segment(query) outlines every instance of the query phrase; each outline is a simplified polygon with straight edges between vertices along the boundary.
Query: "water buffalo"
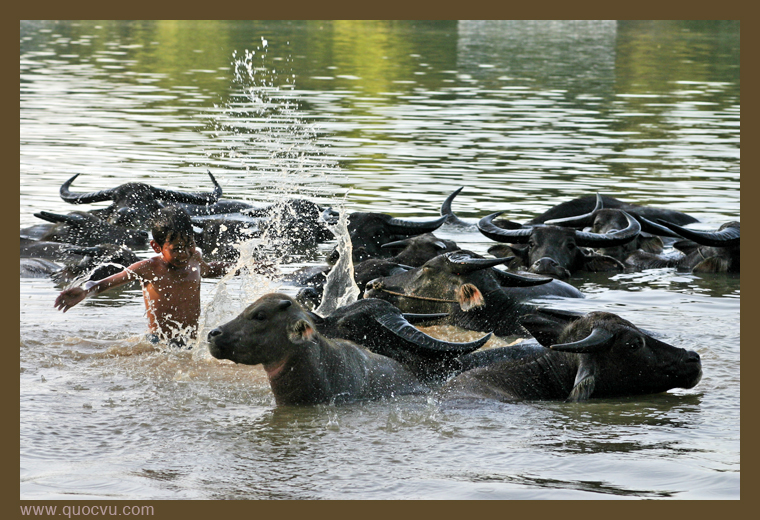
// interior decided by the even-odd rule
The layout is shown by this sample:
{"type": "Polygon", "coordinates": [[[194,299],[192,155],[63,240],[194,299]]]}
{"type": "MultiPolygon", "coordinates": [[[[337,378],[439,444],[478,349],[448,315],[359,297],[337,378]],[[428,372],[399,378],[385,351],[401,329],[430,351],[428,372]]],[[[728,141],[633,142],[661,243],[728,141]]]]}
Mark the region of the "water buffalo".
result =
{"type": "MultiPolygon", "coordinates": [[[[352,246],[352,260],[356,263],[368,258],[385,258],[395,256],[389,248],[382,249],[382,245],[426,233],[430,233],[441,226],[446,220],[446,216],[430,221],[411,221],[395,218],[388,214],[378,213],[354,212],[349,215],[347,226],[352,246]]],[[[338,260],[339,252],[335,248],[328,258],[328,263],[334,264],[338,260]]]]}
{"type": "MultiPolygon", "coordinates": [[[[680,225],[684,225],[697,222],[695,217],[678,211],[626,203],[615,198],[607,196],[598,195],[585,196],[561,203],[551,208],[545,212],[527,222],[528,225],[542,224],[552,220],[562,219],[592,212],[601,202],[605,208],[621,209],[634,216],[642,216],[651,220],[660,219],[680,225]]],[[[459,188],[447,197],[440,209],[440,214],[447,217],[446,224],[466,226],[472,226],[455,215],[452,209],[452,201],[464,188],[459,188]]],[[[508,221],[497,221],[496,225],[507,227],[521,227],[508,221]]]]}
{"type": "Polygon", "coordinates": [[[20,236],[20,258],[38,258],[48,260],[65,260],[78,253],[73,252],[82,248],[81,247],[70,243],[47,241],[32,239],[25,236],[20,236]]]}
{"type": "MultiPolygon", "coordinates": [[[[651,220],[660,219],[680,225],[684,225],[699,222],[695,217],[679,211],[627,203],[613,197],[600,195],[604,208],[623,210],[631,215],[641,216],[651,220]]],[[[540,215],[530,220],[528,224],[538,224],[545,223],[550,220],[571,217],[593,211],[597,204],[597,195],[588,195],[556,205],[540,215]]]]}
{"type": "Polygon", "coordinates": [[[167,204],[183,205],[189,214],[208,214],[212,212],[228,212],[237,211],[251,205],[232,201],[217,203],[222,194],[222,189],[212,174],[207,172],[214,185],[214,191],[207,193],[194,193],[158,188],[147,184],[135,182],[123,184],[114,188],[88,193],[77,193],[70,190],[71,184],[80,174],[75,175],[63,183],[60,189],[60,195],[63,200],[72,204],[81,204],[108,201],[112,202],[109,207],[92,212],[113,224],[122,226],[139,228],[152,218],[157,210],[167,204]]]}
{"type": "Polygon", "coordinates": [[[51,242],[28,243],[24,246],[22,239],[21,260],[21,277],[50,277],[59,284],[66,284],[78,280],[99,280],[120,272],[123,268],[133,264],[139,260],[136,254],[127,248],[111,244],[102,244],[91,247],[84,247],[67,244],[51,242]]]}
{"type": "Polygon", "coordinates": [[[24,257],[20,257],[20,278],[47,278],[60,270],[62,266],[52,261],[44,258],[24,257]]]}
{"type": "MultiPolygon", "coordinates": [[[[603,235],[610,234],[628,227],[629,221],[624,210],[604,208],[602,196],[597,195],[597,205],[594,210],[586,214],[547,221],[545,224],[584,229],[590,227],[590,232],[603,235]]],[[[663,233],[658,229],[654,229],[646,218],[636,215],[631,215],[638,221],[641,227],[641,231],[633,240],[616,246],[598,248],[601,254],[614,258],[624,263],[631,254],[639,250],[655,254],[663,253],[664,243],[658,234],[665,236],[676,236],[671,233],[663,233]]]]}
{"type": "Polygon", "coordinates": [[[128,248],[112,244],[100,244],[93,247],[76,249],[71,251],[82,256],[78,259],[71,259],[65,262],[62,269],[50,276],[58,283],[70,283],[76,280],[100,280],[122,271],[125,268],[139,261],[138,256],[128,248]]]}
{"type": "Polygon", "coordinates": [[[413,326],[410,321],[427,321],[445,316],[445,314],[429,315],[403,315],[400,310],[387,301],[371,298],[361,300],[339,308],[328,316],[322,317],[312,313],[312,319],[320,333],[331,338],[340,338],[350,340],[375,353],[395,359],[411,371],[417,378],[426,383],[443,380],[460,367],[456,358],[476,350],[483,346],[491,337],[490,333],[475,341],[463,343],[456,343],[439,340],[422,332],[413,326]]]}
{"type": "Polygon", "coordinates": [[[447,252],[457,251],[461,249],[454,241],[440,238],[431,233],[425,233],[423,234],[414,236],[400,240],[382,244],[380,247],[396,253],[389,259],[395,263],[416,267],[420,266],[434,257],[447,252]]]}
{"type": "Polygon", "coordinates": [[[437,256],[419,267],[391,276],[380,278],[367,284],[363,298],[379,298],[389,301],[405,313],[449,313],[451,323],[466,329],[485,332],[494,332],[498,337],[525,333],[516,321],[520,316],[533,312],[536,307],[526,302],[535,298],[558,297],[583,297],[577,289],[562,281],[527,274],[520,275],[492,268],[506,262],[507,258],[487,259],[469,251],[463,250],[437,256]]]}
{"type": "Polygon", "coordinates": [[[725,223],[715,232],[689,229],[660,220],[660,224],[664,227],[666,231],[671,230],[686,239],[673,244],[680,251],[670,254],[656,254],[639,251],[628,257],[626,263],[639,269],[650,268],[675,267],[680,270],[708,273],[723,272],[740,273],[740,223],[735,221],[725,223]]]}
{"type": "Polygon", "coordinates": [[[271,293],[262,297],[247,308],[235,319],[209,332],[208,337],[210,354],[219,359],[228,359],[238,363],[252,365],[262,364],[267,374],[277,405],[305,405],[384,398],[430,391],[415,376],[395,360],[374,353],[348,340],[326,338],[317,331],[310,315],[294,300],[285,294],[271,293]]]}
{"type": "Polygon", "coordinates": [[[33,215],[54,224],[39,237],[41,241],[61,242],[88,247],[106,243],[121,245],[134,249],[142,249],[147,247],[148,241],[148,233],[142,230],[126,228],[118,225],[114,225],[89,212],[74,212],[64,215],[41,211],[33,215]]]}
{"type": "Polygon", "coordinates": [[[541,346],[533,345],[505,347],[502,359],[466,371],[452,378],[441,390],[445,399],[464,398],[488,398],[503,401],[528,400],[556,400],[579,401],[595,398],[610,398],[663,392],[673,388],[692,388],[700,381],[702,373],[700,358],[696,352],[674,347],[654,338],[619,316],[604,312],[592,312],[583,316],[564,316],[560,313],[540,312],[521,319],[524,327],[537,339],[541,346]]]}
{"type": "Polygon", "coordinates": [[[633,217],[623,212],[628,224],[625,228],[608,233],[593,233],[557,226],[540,224],[527,226],[516,229],[505,229],[495,225],[493,221],[502,212],[497,212],[485,217],[478,222],[478,228],[483,235],[499,242],[514,244],[525,244],[525,246],[515,245],[509,246],[505,251],[501,248],[488,249],[490,253],[499,256],[515,255],[530,272],[565,279],[569,278],[574,271],[622,271],[626,268],[623,263],[614,258],[582,249],[585,248],[608,248],[628,243],[636,239],[642,227],[633,217]]]}

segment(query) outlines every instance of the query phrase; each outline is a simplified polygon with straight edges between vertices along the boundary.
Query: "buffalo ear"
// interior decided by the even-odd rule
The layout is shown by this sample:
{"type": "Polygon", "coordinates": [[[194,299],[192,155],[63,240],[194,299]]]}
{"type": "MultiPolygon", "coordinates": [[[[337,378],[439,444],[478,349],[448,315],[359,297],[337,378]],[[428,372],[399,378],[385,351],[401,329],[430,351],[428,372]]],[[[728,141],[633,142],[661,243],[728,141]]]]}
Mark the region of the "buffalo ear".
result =
{"type": "Polygon", "coordinates": [[[582,359],[581,363],[575,378],[574,386],[567,398],[567,401],[576,402],[589,399],[594,390],[595,384],[595,368],[592,362],[587,359],[582,359]]]}
{"type": "Polygon", "coordinates": [[[483,296],[477,287],[471,284],[464,284],[456,290],[455,295],[461,309],[466,312],[472,309],[485,306],[485,301],[483,296]]]}
{"type": "Polygon", "coordinates": [[[524,245],[515,245],[497,244],[488,248],[488,253],[497,258],[505,258],[511,256],[516,257],[516,260],[510,261],[507,265],[508,267],[513,268],[520,265],[524,265],[528,263],[528,248],[524,245]]]}
{"type": "Polygon", "coordinates": [[[692,270],[694,272],[708,273],[725,272],[728,270],[729,264],[728,260],[723,258],[717,257],[709,257],[696,265],[692,270]]]}
{"type": "Polygon", "coordinates": [[[564,328],[565,324],[561,323],[554,319],[536,314],[523,316],[520,320],[520,325],[525,329],[543,346],[549,348],[551,345],[559,343],[559,337],[564,328]]]}
{"type": "Polygon", "coordinates": [[[593,272],[616,271],[625,271],[625,266],[621,262],[609,256],[596,254],[589,254],[584,257],[584,270],[593,272]]]}
{"type": "Polygon", "coordinates": [[[700,247],[697,243],[687,239],[683,239],[685,240],[680,240],[674,243],[673,247],[687,255],[695,251],[700,247]]]}
{"type": "Polygon", "coordinates": [[[305,320],[301,319],[289,326],[288,337],[290,341],[296,344],[300,344],[307,343],[312,340],[316,332],[310,323],[305,320]]]}
{"type": "Polygon", "coordinates": [[[662,253],[664,249],[664,245],[662,239],[658,236],[647,236],[639,235],[639,249],[650,253],[657,254],[662,253]]]}

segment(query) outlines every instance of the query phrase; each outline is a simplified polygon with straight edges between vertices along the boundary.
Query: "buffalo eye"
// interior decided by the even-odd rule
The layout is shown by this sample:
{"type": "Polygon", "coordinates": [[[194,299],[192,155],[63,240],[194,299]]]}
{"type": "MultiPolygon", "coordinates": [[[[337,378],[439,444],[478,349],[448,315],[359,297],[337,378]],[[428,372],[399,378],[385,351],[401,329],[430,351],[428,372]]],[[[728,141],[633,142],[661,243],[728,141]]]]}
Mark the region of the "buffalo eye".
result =
{"type": "Polygon", "coordinates": [[[259,321],[263,321],[266,319],[266,315],[264,311],[260,311],[253,313],[250,317],[251,320],[259,321]]]}
{"type": "Polygon", "coordinates": [[[637,350],[645,346],[645,342],[644,338],[640,337],[635,337],[625,344],[633,351],[637,350]]]}
{"type": "Polygon", "coordinates": [[[572,251],[573,250],[576,248],[576,244],[573,242],[571,242],[567,244],[567,248],[572,251]]]}

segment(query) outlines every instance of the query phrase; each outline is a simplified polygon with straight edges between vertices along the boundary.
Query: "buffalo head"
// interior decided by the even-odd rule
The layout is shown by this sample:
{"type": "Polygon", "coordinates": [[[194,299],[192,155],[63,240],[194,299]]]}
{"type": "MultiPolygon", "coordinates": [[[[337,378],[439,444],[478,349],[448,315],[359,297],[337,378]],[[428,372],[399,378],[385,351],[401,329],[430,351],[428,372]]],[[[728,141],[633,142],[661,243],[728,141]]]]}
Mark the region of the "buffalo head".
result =
{"type": "MultiPolygon", "coordinates": [[[[407,238],[411,236],[432,232],[439,227],[446,221],[446,216],[430,221],[411,221],[395,218],[387,214],[377,213],[354,212],[349,215],[347,224],[352,246],[354,262],[375,257],[390,257],[394,255],[389,248],[383,249],[381,245],[407,238]]],[[[336,263],[339,253],[335,249],[327,260],[331,263],[336,263]]]]}
{"type": "Polygon", "coordinates": [[[516,229],[505,229],[494,224],[494,219],[502,212],[497,212],[481,219],[478,224],[478,229],[487,237],[502,243],[519,244],[511,247],[507,254],[511,253],[520,258],[523,264],[532,272],[565,280],[574,272],[579,270],[600,271],[623,270],[625,266],[619,261],[610,257],[587,252],[583,248],[603,248],[621,245],[636,239],[641,229],[640,224],[632,217],[623,212],[628,224],[623,229],[604,234],[581,231],[558,226],[546,225],[527,226],[516,229]]]}
{"type": "Polygon", "coordinates": [[[664,392],[673,388],[692,388],[700,381],[702,374],[700,358],[696,352],[675,347],[661,341],[644,332],[630,322],[614,314],[603,312],[592,312],[580,317],[564,316],[547,311],[524,317],[520,323],[544,346],[554,352],[576,354],[577,370],[568,400],[582,400],[591,397],[613,397],[664,392]]]}

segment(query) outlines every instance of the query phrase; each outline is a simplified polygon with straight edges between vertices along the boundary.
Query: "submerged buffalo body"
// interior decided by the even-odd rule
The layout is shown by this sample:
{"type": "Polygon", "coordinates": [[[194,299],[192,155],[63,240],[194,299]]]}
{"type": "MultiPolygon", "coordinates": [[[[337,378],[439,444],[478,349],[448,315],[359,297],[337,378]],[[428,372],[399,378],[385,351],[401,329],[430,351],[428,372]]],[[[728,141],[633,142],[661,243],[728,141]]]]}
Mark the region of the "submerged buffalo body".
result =
{"type": "Polygon", "coordinates": [[[253,365],[262,364],[267,373],[277,405],[303,405],[382,398],[429,391],[415,376],[395,360],[373,353],[351,341],[327,338],[317,331],[310,315],[291,298],[284,294],[273,293],[264,296],[251,305],[235,319],[211,331],[208,336],[210,354],[219,359],[228,359],[241,364],[253,365]]]}
{"type": "Polygon", "coordinates": [[[147,247],[148,241],[148,233],[142,230],[122,227],[118,225],[114,225],[92,213],[86,212],[74,212],[64,215],[43,211],[33,214],[37,217],[52,223],[40,237],[40,241],[62,242],[87,247],[95,246],[106,243],[120,245],[135,249],[141,249],[147,247]]]}
{"type": "Polygon", "coordinates": [[[456,343],[437,339],[424,333],[413,326],[409,320],[420,321],[434,320],[446,315],[403,315],[400,310],[387,301],[371,298],[360,300],[349,305],[341,307],[327,317],[321,317],[312,313],[312,318],[319,332],[328,337],[347,339],[359,344],[373,352],[395,359],[405,366],[424,382],[440,382],[458,370],[460,366],[457,358],[481,348],[492,335],[487,334],[478,340],[464,343],[456,343]]]}
{"type": "Polygon", "coordinates": [[[692,388],[700,381],[702,373],[700,357],[696,352],[671,346],[648,335],[629,322],[613,314],[602,312],[593,312],[583,316],[573,316],[547,311],[542,311],[522,319],[523,324],[542,346],[536,345],[505,347],[503,352],[475,353],[465,357],[463,365],[474,367],[451,379],[441,390],[445,398],[489,398],[503,401],[526,400],[561,400],[578,401],[593,398],[606,398],[658,393],[674,388],[692,388]],[[486,362],[478,362],[479,355],[486,362]]]}
{"type": "Polygon", "coordinates": [[[63,243],[29,240],[22,238],[21,243],[21,277],[50,277],[58,283],[69,283],[76,280],[99,280],[117,273],[138,261],[139,257],[128,248],[112,244],[100,244],[96,246],[86,247],[63,243]]]}
{"type": "Polygon", "coordinates": [[[524,331],[516,321],[520,316],[533,312],[535,306],[528,303],[531,299],[549,297],[583,297],[577,289],[562,281],[528,275],[518,275],[492,268],[508,259],[486,259],[465,250],[437,256],[420,267],[390,276],[377,279],[367,284],[364,297],[387,300],[406,313],[451,313],[450,321],[454,324],[469,330],[492,332],[499,336],[524,335],[524,331]]]}

